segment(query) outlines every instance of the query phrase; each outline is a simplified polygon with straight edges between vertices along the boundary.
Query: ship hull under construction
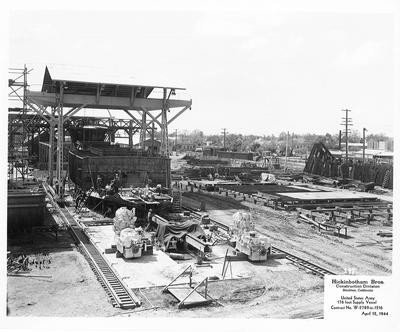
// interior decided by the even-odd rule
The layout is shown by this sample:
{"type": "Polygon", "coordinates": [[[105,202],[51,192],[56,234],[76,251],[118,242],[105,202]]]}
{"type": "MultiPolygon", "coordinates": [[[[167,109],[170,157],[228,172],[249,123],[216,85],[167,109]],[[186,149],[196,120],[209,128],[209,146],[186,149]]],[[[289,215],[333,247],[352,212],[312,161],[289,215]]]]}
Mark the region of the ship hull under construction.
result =
{"type": "Polygon", "coordinates": [[[149,156],[120,151],[117,148],[112,155],[105,154],[100,156],[90,151],[83,151],[77,150],[69,152],[69,176],[72,182],[83,190],[88,190],[90,187],[95,186],[96,177],[100,176],[105,184],[109,183],[118,172],[122,187],[142,187],[147,184],[156,185],[161,184],[162,187],[169,187],[170,183],[170,159],[163,156],[149,156]]]}

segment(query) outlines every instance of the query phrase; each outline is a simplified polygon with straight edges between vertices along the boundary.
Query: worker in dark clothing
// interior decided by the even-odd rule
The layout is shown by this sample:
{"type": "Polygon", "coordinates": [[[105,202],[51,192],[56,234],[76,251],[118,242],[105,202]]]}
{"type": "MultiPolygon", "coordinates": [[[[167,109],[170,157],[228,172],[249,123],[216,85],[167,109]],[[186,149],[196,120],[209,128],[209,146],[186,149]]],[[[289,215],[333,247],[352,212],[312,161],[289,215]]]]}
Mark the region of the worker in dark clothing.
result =
{"type": "Polygon", "coordinates": [[[100,191],[103,187],[103,180],[101,176],[99,174],[97,177],[96,184],[97,190],[100,191]]]}
{"type": "Polygon", "coordinates": [[[350,159],[348,167],[348,174],[349,172],[348,177],[350,177],[352,179],[354,179],[354,163],[352,159],[350,159]]]}
{"type": "Polygon", "coordinates": [[[152,209],[149,209],[147,216],[147,227],[146,225],[145,231],[149,231],[153,229],[156,224],[155,223],[153,220],[153,218],[154,214],[152,209]]]}
{"type": "Polygon", "coordinates": [[[104,217],[108,218],[112,217],[112,211],[111,207],[107,207],[107,209],[104,214],[104,217]]]}
{"type": "Polygon", "coordinates": [[[110,186],[110,190],[108,191],[108,195],[113,195],[117,193],[118,193],[120,184],[119,178],[118,174],[115,174],[115,178],[111,181],[110,186]]]}
{"type": "Polygon", "coordinates": [[[338,169],[338,176],[342,178],[343,180],[345,177],[345,168],[346,166],[344,162],[340,159],[339,158],[338,169]]]}
{"type": "Polygon", "coordinates": [[[83,193],[79,194],[76,199],[75,202],[75,210],[79,210],[78,209],[81,203],[85,200],[86,195],[83,191],[83,193]]]}
{"type": "Polygon", "coordinates": [[[112,180],[110,184],[110,189],[108,193],[109,195],[113,195],[117,193],[118,193],[118,186],[116,184],[115,180],[112,180]]]}
{"type": "Polygon", "coordinates": [[[153,210],[151,209],[149,209],[147,217],[147,221],[149,224],[152,220],[153,216],[153,210]]]}
{"type": "Polygon", "coordinates": [[[159,183],[156,187],[155,192],[159,194],[163,193],[162,192],[162,187],[159,183]]]}

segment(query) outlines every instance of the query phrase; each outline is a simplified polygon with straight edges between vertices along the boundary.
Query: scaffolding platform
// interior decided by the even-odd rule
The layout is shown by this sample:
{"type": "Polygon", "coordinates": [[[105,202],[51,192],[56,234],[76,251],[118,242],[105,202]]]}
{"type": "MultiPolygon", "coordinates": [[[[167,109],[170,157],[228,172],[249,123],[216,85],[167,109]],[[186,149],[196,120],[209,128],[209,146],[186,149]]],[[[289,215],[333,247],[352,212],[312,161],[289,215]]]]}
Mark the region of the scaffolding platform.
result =
{"type": "Polygon", "coordinates": [[[168,292],[172,295],[178,300],[182,303],[181,307],[198,306],[202,305],[206,305],[212,302],[212,300],[206,298],[195,290],[193,292],[193,288],[188,285],[175,285],[173,286],[168,287],[168,292]]]}

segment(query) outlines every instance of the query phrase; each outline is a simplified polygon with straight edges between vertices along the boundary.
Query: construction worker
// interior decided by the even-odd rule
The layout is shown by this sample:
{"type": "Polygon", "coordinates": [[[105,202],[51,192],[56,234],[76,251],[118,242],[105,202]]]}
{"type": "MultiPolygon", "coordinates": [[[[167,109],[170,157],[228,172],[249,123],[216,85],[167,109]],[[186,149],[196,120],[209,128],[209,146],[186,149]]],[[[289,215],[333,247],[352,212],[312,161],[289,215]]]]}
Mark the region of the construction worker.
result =
{"type": "MultiPolygon", "coordinates": [[[[114,179],[114,185],[118,188],[120,187],[120,178],[118,173],[116,173],[114,179]]],[[[118,189],[117,190],[118,193],[118,189]]]]}
{"type": "Polygon", "coordinates": [[[151,209],[149,209],[147,216],[147,221],[149,224],[152,220],[153,214],[153,210],[151,209]]]}
{"type": "Polygon", "coordinates": [[[147,224],[145,228],[145,231],[149,231],[154,228],[152,227],[156,224],[153,222],[153,218],[154,214],[152,209],[149,209],[147,216],[147,224]]]}
{"type": "Polygon", "coordinates": [[[112,211],[111,207],[108,206],[106,212],[105,210],[104,217],[110,218],[111,216],[112,218],[112,211]]]}
{"type": "Polygon", "coordinates": [[[352,179],[354,179],[354,163],[352,159],[349,160],[348,169],[348,174],[349,172],[348,177],[350,177],[352,179]]]}
{"type": "Polygon", "coordinates": [[[110,185],[110,195],[114,195],[114,194],[118,193],[120,184],[118,172],[117,174],[116,172],[115,177],[111,182],[110,185]]]}
{"type": "Polygon", "coordinates": [[[110,188],[109,195],[113,195],[117,193],[118,193],[118,188],[119,190],[117,183],[118,182],[114,179],[113,179],[110,184],[110,188]]]}
{"type": "Polygon", "coordinates": [[[78,208],[80,204],[84,199],[85,195],[84,193],[80,193],[80,195],[79,193],[75,201],[75,210],[78,210],[78,208]]]}
{"type": "Polygon", "coordinates": [[[54,181],[55,192],[58,194],[60,193],[58,192],[59,190],[59,183],[57,179],[54,181]]]}

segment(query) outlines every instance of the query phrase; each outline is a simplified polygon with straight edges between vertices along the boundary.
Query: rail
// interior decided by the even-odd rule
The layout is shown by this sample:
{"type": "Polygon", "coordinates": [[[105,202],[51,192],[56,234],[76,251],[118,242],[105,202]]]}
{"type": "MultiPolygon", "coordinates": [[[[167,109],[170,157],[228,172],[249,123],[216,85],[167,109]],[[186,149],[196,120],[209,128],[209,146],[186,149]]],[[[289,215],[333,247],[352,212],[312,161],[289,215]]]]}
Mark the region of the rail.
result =
{"type": "MultiPolygon", "coordinates": [[[[92,241],[86,236],[81,227],[76,221],[66,207],[61,208],[52,198],[50,194],[48,194],[51,202],[54,206],[61,216],[79,247],[82,253],[87,260],[89,264],[103,288],[104,288],[113,306],[125,309],[130,309],[140,305],[140,301],[123,283],[109,265],[92,241]]],[[[44,187],[48,185],[45,183],[44,187]]]]}
{"type": "MultiPolygon", "coordinates": [[[[297,256],[279,248],[273,246],[271,252],[275,254],[284,254],[285,258],[302,267],[321,277],[328,275],[335,275],[337,274],[308,260],[297,256]]],[[[213,219],[210,219],[212,223],[221,228],[225,230],[229,231],[230,227],[220,222],[213,219]]],[[[202,214],[189,207],[183,207],[188,211],[196,218],[201,219],[202,214]]],[[[264,236],[268,236],[268,235],[258,230],[257,231],[264,236]]]]}
{"type": "Polygon", "coordinates": [[[323,277],[326,275],[336,275],[336,273],[334,273],[320,266],[313,263],[308,260],[301,258],[295,255],[289,253],[283,250],[273,246],[271,252],[275,254],[284,254],[286,259],[287,259],[311,271],[315,274],[321,277],[323,277]]]}

